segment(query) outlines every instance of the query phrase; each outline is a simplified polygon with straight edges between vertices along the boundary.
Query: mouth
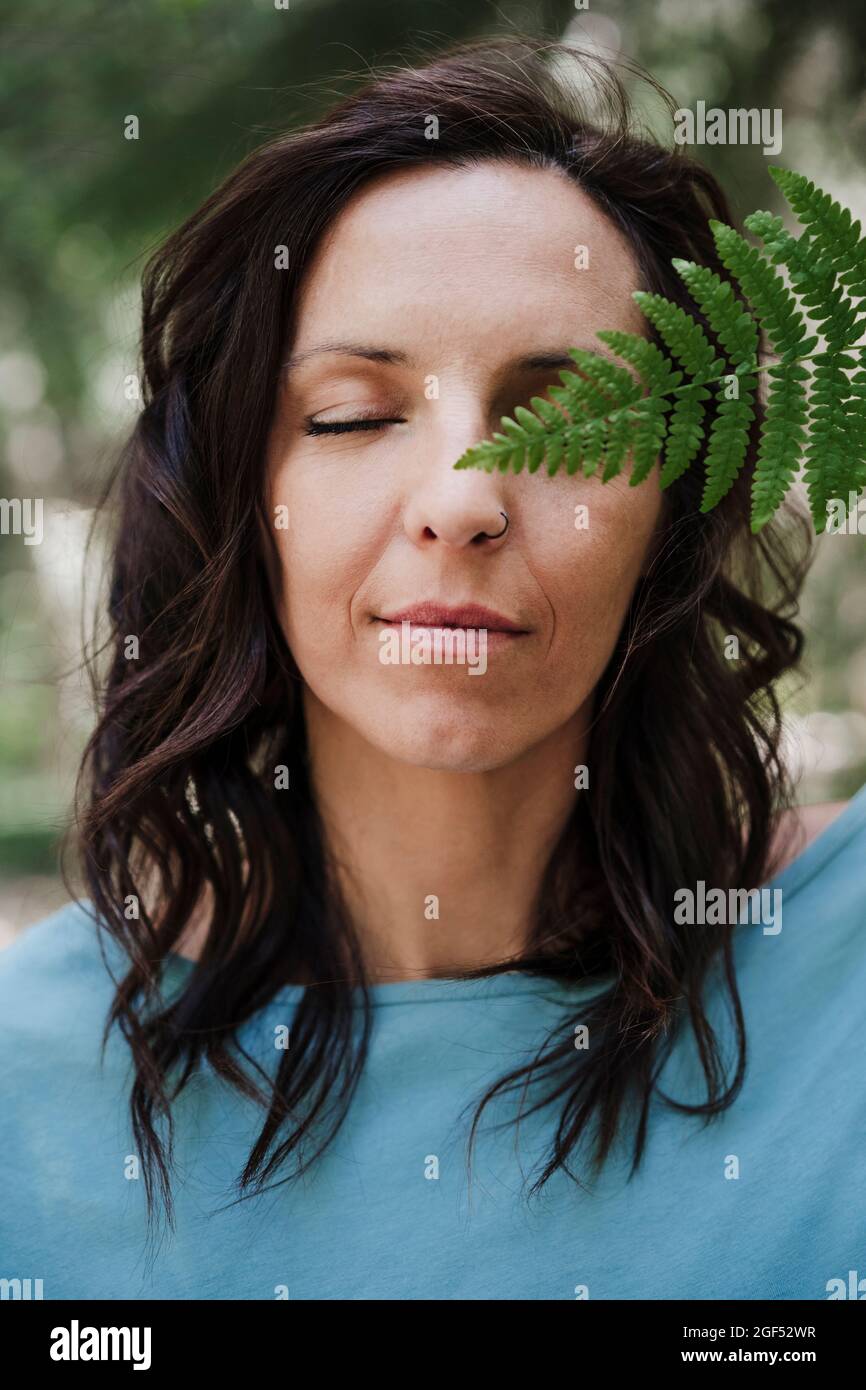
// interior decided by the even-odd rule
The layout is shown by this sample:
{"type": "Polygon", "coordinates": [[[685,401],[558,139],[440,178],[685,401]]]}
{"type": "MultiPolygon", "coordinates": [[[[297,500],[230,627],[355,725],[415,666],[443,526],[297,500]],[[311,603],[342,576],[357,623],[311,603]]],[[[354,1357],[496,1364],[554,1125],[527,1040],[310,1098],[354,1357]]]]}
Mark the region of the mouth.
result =
{"type": "Polygon", "coordinates": [[[422,602],[382,616],[374,615],[374,621],[397,627],[408,621],[413,628],[432,629],[481,629],[490,634],[499,634],[505,637],[516,637],[528,635],[529,630],[502,614],[485,606],[472,603],[453,606],[434,602],[422,602]]]}

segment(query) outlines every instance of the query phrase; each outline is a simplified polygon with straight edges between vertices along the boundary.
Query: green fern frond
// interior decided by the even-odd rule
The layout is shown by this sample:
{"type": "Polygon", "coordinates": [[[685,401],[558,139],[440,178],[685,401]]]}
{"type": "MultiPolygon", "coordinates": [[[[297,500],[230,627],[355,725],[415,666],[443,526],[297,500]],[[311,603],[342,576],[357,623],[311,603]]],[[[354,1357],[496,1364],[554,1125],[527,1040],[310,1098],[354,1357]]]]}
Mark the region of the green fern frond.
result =
{"type": "Polygon", "coordinates": [[[639,291],[634,293],[633,297],[645,315],[655,327],[670,350],[692,378],[702,381],[707,381],[719,375],[723,365],[700,326],[686,311],[659,295],[639,291]]]}
{"type": "Polygon", "coordinates": [[[737,389],[737,395],[720,401],[711,429],[706,458],[706,480],[700,508],[703,513],[709,510],[730,490],[744,463],[747,453],[752,422],[755,418],[754,401],[758,377],[741,375],[732,377],[737,389]]]}
{"type": "Polygon", "coordinates": [[[799,355],[807,336],[806,324],[796,302],[779,274],[757,248],[750,246],[739,233],[724,224],[711,219],[710,226],[720,259],[738,283],[779,356],[783,358],[799,355]]]}
{"type": "Polygon", "coordinates": [[[860,235],[860,224],[852,219],[851,213],[801,174],[775,166],[770,166],[769,173],[781,190],[800,223],[808,229],[819,249],[828,253],[836,275],[854,298],[866,298],[866,244],[860,235]]]}
{"type": "MultiPolygon", "coordinates": [[[[756,212],[745,219],[746,227],[764,240],[764,248],[773,264],[785,264],[789,270],[792,283],[803,304],[825,338],[839,342],[851,341],[858,331],[858,312],[839,285],[829,257],[823,255],[807,233],[797,239],[786,232],[780,218],[765,212],[756,212]]],[[[861,319],[860,326],[866,321],[861,319]]]]}
{"type": "MultiPolygon", "coordinates": [[[[770,519],[781,504],[798,469],[807,435],[806,428],[808,414],[805,384],[810,374],[795,362],[769,368],[770,383],[751,494],[752,502],[751,528],[755,533],[770,519]]],[[[817,528],[819,514],[813,507],[813,515],[817,528]]]]}
{"type": "Polygon", "coordinates": [[[706,434],[703,425],[705,414],[705,402],[711,398],[711,394],[704,386],[694,385],[685,389],[674,402],[665,443],[664,462],[661,475],[661,488],[668,487],[685,472],[698,453],[706,434]]]}
{"type": "Polygon", "coordinates": [[[577,370],[560,372],[561,383],[501,420],[502,430],[466,451],[454,467],[536,472],[544,461],[547,473],[600,474],[603,482],[616,477],[631,459],[630,485],[644,481],[660,462],[660,487],[669,488],[702,456],[704,476],[700,511],[711,511],[735,484],[755,439],[759,374],[766,372],[768,387],[751,482],[751,529],[757,533],[776,513],[802,466],[816,531],[824,531],[830,501],[845,514],[850,498],[866,488],[866,350],[860,343],[866,324],[866,244],[849,212],[800,174],[774,167],[770,171],[804,230],[794,238],[777,215],[759,211],[745,219],[746,227],[763,245],[751,245],[739,232],[715,220],[708,223],[728,279],[692,261],[672,260],[702,319],[660,295],[638,291],[633,296],[657,338],[610,330],[596,335],[621,363],[587,349],[568,349],[577,370]],[[764,343],[772,356],[760,361],[764,343]]]}
{"type": "Polygon", "coordinates": [[[676,258],[672,263],[704,315],[711,324],[715,334],[732,363],[738,366],[757,365],[759,337],[756,323],[735,296],[730,281],[724,281],[712,271],[696,263],[676,258]]]}

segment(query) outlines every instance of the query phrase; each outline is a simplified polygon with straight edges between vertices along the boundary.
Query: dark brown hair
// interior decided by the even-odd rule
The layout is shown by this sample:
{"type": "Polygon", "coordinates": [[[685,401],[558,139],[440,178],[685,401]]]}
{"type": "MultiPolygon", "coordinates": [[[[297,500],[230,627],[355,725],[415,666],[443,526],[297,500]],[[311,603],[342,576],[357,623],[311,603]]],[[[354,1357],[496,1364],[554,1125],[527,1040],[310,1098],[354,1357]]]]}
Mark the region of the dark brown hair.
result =
{"type": "MultiPolygon", "coordinates": [[[[478,41],[374,76],[317,122],[257,148],[150,258],[143,274],[142,357],[143,407],[104,499],[117,492],[106,644],[92,659],[100,710],[79,777],[80,856],[94,916],[130,958],[105,1027],[120,1026],[135,1059],[131,1111],[152,1216],[159,1195],[171,1220],[172,1106],[200,1061],[263,1106],[263,1123],[238,1182],[239,1198],[302,1173],[328,1145],[346,1113],[365,1059],[373,1015],[365,987],[361,1034],[352,1028],[353,985],[366,985],[357,936],[337,889],[308,774],[300,678],[276,618],[271,586],[276,558],[263,500],[265,449],[281,364],[291,343],[298,287],[321,236],[358,189],[393,168],[503,160],[564,170],[629,240],[642,286],[696,311],[669,262],[676,256],[697,260],[721,273],[707,219],[733,220],[715,178],[678,147],[665,148],[635,126],[621,73],[569,47],[518,37],[478,41]],[[275,1077],[236,1051],[235,1029],[284,984],[308,979],[275,1077]],[[206,890],[214,908],[204,951],[175,998],[159,996],[160,969],[206,890]],[[274,791],[272,768],[290,767],[292,794],[274,791]],[[289,247],[289,269],[274,269],[277,246],[289,247]],[[438,140],[424,138],[428,115],[438,116],[438,140]],[[142,903],[138,920],[125,915],[129,894],[142,903]],[[125,659],[128,636],[139,638],[138,660],[125,659]]],[[[579,794],[545,876],[522,970],[563,980],[612,979],[580,1012],[594,1043],[580,1055],[567,1032],[489,1090],[475,1114],[471,1135],[496,1092],[519,1090],[532,1109],[559,1101],[558,1122],[533,1192],[570,1159],[594,1120],[591,1166],[599,1170],[630,1111],[634,1120],[633,1172],[639,1163],[660,1065],[679,1027],[691,1025],[707,1086],[701,1105],[665,1102],[709,1118],[731,1105],[744,1079],[746,1043],[728,925],[692,930],[673,924],[674,891],[701,878],[718,887],[756,887],[768,872],[774,815],[792,801],[780,749],[776,680],[799,662],[802,640],[795,619],[807,525],[789,516],[750,536],[747,507],[753,449],[733,490],[707,515],[698,510],[704,473],[700,460],[665,493],[660,545],[636,592],[597,696],[590,748],[591,785],[579,794]],[[711,967],[719,965],[738,1040],[732,1075],[728,1076],[703,1003],[711,967]],[[725,660],[723,637],[738,636],[740,660],[725,660]]]]}

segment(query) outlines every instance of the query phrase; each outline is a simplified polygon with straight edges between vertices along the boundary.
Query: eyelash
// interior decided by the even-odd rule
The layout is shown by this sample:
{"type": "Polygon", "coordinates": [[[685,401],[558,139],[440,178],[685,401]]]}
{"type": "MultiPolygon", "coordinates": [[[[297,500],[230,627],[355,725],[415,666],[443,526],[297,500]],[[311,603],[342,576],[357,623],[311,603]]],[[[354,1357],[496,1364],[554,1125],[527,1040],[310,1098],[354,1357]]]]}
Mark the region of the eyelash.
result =
{"type": "Polygon", "coordinates": [[[304,421],[305,434],[312,436],[331,435],[351,432],[359,430],[371,430],[378,429],[385,425],[405,423],[404,419],[394,418],[378,418],[368,419],[362,418],[346,421],[316,422],[309,418],[304,421]]]}

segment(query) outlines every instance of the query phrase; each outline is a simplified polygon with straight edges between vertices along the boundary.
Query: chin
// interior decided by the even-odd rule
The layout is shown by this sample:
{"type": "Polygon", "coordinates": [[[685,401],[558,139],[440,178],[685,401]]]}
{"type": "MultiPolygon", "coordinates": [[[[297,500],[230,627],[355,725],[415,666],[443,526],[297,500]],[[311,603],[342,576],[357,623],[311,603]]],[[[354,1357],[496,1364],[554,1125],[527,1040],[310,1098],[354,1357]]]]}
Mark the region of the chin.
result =
{"type": "Polygon", "coordinates": [[[478,772],[491,770],[508,763],[520,754],[527,741],[518,739],[516,730],[509,728],[507,715],[503,719],[504,728],[492,721],[489,712],[476,710],[468,711],[453,704],[448,708],[431,709],[426,701],[423,709],[405,705],[367,737],[395,759],[418,767],[455,772],[478,772]]]}

